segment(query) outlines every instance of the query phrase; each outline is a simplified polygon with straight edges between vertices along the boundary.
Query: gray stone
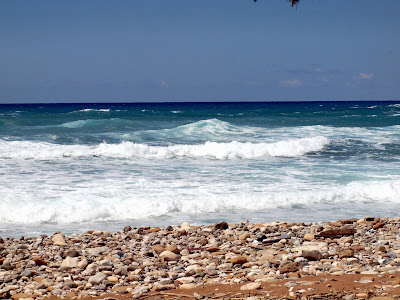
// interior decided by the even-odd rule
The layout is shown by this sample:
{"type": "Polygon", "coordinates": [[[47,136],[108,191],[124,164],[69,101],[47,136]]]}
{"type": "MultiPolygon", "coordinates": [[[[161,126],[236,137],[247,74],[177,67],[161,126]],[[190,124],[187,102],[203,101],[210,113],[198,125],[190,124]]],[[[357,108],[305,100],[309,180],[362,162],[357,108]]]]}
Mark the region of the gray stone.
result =
{"type": "Polygon", "coordinates": [[[107,278],[107,277],[108,276],[103,273],[100,272],[95,275],[89,278],[88,282],[94,285],[96,285],[100,284],[103,280],[107,278]]]}

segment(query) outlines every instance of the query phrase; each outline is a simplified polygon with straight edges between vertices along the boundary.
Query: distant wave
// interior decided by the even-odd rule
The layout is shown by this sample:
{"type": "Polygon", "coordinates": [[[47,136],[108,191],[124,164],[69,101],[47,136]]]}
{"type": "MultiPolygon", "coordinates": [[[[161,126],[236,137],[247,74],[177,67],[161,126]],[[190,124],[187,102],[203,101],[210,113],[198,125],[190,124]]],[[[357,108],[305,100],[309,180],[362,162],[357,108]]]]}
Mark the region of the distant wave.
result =
{"type": "Polygon", "coordinates": [[[86,112],[110,112],[110,109],[83,109],[79,110],[70,112],[71,113],[86,112]]]}
{"type": "Polygon", "coordinates": [[[19,141],[0,141],[0,158],[49,159],[55,159],[69,157],[103,157],[126,158],[170,159],[175,158],[198,158],[219,159],[223,160],[230,159],[247,159],[267,157],[295,157],[322,150],[330,142],[328,138],[321,136],[317,137],[285,140],[272,143],[241,143],[235,141],[228,143],[207,142],[203,144],[189,145],[153,146],[145,144],[138,144],[130,142],[124,142],[117,144],[112,144],[102,143],[96,146],[72,145],[60,145],[41,142],[19,141]]]}
{"type": "Polygon", "coordinates": [[[87,120],[76,120],[78,121],[74,121],[61,124],[60,127],[73,128],[79,128],[84,126],[87,122],[87,120]]]}
{"type": "Polygon", "coordinates": [[[118,118],[112,118],[110,119],[93,119],[79,120],[68,122],[62,124],[57,126],[58,127],[73,128],[92,127],[96,127],[100,126],[104,127],[109,126],[117,127],[121,125],[125,125],[131,123],[131,121],[118,118]]]}
{"type": "Polygon", "coordinates": [[[239,134],[244,132],[245,128],[233,125],[228,122],[222,121],[218,119],[210,119],[206,120],[202,120],[173,128],[169,129],[159,130],[157,131],[171,134],[192,135],[218,135],[235,134],[239,134]]]}

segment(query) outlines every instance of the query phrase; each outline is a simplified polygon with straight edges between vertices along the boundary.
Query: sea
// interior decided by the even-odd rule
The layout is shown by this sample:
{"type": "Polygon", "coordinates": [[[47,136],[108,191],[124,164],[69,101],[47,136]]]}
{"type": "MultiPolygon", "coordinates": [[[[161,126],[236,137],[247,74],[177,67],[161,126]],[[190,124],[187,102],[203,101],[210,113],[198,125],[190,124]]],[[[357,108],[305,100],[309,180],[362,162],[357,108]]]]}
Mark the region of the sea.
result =
{"type": "Polygon", "coordinates": [[[286,221],[301,222],[319,222],[349,218],[376,217],[392,217],[400,215],[400,101],[336,102],[314,102],[199,103],[105,103],[0,105],[0,237],[36,236],[60,231],[65,234],[82,233],[88,230],[118,231],[128,224],[133,227],[179,225],[184,222],[196,225],[225,221],[229,223],[286,221]]]}

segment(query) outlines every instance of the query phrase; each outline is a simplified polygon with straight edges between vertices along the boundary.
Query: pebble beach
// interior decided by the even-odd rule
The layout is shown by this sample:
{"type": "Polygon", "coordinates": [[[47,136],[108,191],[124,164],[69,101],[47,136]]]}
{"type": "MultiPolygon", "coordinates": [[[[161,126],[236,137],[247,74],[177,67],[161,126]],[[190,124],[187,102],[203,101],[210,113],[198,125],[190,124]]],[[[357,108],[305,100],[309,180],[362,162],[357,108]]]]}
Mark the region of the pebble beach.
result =
{"type": "Polygon", "coordinates": [[[350,219],[333,222],[307,223],[279,222],[253,224],[246,221],[234,224],[223,222],[211,225],[193,226],[187,223],[164,227],[147,227],[133,228],[127,225],[121,232],[90,231],[80,234],[65,235],[61,232],[36,237],[0,238],[0,298],[23,299],[67,298],[72,299],[90,298],[107,299],[264,299],[398,299],[400,295],[400,218],[379,218],[368,217],[360,219],[350,219]]]}

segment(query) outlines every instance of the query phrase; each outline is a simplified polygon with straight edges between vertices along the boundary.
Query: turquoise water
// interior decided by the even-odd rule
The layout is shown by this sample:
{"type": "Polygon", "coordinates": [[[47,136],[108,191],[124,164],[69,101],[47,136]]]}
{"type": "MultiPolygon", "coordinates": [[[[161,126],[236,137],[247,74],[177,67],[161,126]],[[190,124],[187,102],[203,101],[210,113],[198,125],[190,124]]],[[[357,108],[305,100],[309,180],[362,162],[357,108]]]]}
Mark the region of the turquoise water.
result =
{"type": "Polygon", "coordinates": [[[348,217],[399,215],[400,201],[400,102],[372,102],[207,103],[122,104],[68,104],[0,105],[0,235],[24,235],[53,232],[59,230],[68,233],[90,229],[119,230],[126,225],[160,225],[179,224],[186,221],[196,224],[221,221],[236,222],[246,219],[256,222],[283,220],[308,221],[333,220],[348,217]]]}

